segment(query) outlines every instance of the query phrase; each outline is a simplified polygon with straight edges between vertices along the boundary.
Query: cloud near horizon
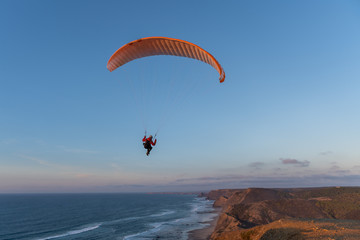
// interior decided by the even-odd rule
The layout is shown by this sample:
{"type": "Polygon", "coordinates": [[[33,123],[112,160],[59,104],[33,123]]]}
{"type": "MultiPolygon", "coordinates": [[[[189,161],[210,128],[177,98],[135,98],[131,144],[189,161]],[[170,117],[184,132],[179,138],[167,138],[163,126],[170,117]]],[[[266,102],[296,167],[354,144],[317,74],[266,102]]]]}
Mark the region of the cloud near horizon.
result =
{"type": "Polygon", "coordinates": [[[343,169],[337,165],[332,165],[334,166],[330,167],[329,172],[330,173],[338,175],[346,175],[351,173],[351,171],[346,169],[343,169]]]}
{"type": "Polygon", "coordinates": [[[263,162],[252,162],[254,163],[250,163],[249,166],[249,167],[259,169],[265,165],[265,163],[263,162]]]}
{"type": "Polygon", "coordinates": [[[315,175],[301,176],[290,176],[284,177],[268,176],[260,177],[240,175],[236,177],[232,175],[232,179],[226,176],[222,177],[207,177],[199,178],[179,179],[172,182],[160,184],[122,184],[107,186],[108,188],[121,191],[125,190],[142,191],[204,191],[220,189],[228,189],[226,188],[236,189],[256,187],[263,188],[288,188],[315,187],[338,186],[358,186],[356,183],[360,182],[360,175],[347,175],[337,176],[326,174],[313,174],[315,175]],[[203,182],[203,179],[210,179],[214,181],[203,182]]]}
{"type": "Polygon", "coordinates": [[[280,158],[280,162],[281,160],[282,164],[287,165],[292,165],[300,167],[308,167],[310,165],[310,161],[306,160],[302,161],[296,159],[284,158],[280,158]]]}

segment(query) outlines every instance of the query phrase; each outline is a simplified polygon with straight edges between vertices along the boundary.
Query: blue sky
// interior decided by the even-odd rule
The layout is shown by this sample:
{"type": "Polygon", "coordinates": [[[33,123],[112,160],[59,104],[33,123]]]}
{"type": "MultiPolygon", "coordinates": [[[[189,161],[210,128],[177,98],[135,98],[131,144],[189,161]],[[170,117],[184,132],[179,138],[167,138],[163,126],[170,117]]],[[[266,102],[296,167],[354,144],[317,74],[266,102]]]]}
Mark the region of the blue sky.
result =
{"type": "Polygon", "coordinates": [[[195,191],[222,188],[267,187],[306,187],[310,186],[357,185],[360,181],[360,151],[358,146],[360,133],[360,81],[360,5],[358,1],[125,1],[0,1],[0,193],[30,192],[102,192],[195,191]],[[215,56],[227,72],[224,84],[218,84],[218,72],[200,61],[167,56],[146,58],[134,61],[111,73],[106,68],[107,61],[118,48],[132,40],[151,36],[162,36],[182,39],[197,44],[215,56]],[[145,126],[152,135],[159,129],[158,144],[147,158],[141,143],[145,126]]]}

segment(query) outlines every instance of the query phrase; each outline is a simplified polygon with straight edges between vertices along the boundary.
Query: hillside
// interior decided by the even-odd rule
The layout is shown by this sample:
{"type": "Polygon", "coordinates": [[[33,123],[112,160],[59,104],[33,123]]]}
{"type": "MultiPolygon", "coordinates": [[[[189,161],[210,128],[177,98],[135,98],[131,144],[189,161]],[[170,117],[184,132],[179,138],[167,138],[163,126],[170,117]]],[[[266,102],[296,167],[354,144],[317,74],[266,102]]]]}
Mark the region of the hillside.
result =
{"type": "Polygon", "coordinates": [[[312,220],[306,219],[282,219],[271,223],[254,227],[250,229],[245,229],[229,232],[224,232],[221,234],[213,235],[211,239],[232,240],[309,240],[356,240],[360,239],[360,225],[359,221],[349,220],[323,219],[316,219],[312,220]]]}
{"type": "Polygon", "coordinates": [[[223,207],[215,229],[210,239],[322,239],[320,238],[312,238],[322,232],[315,229],[325,229],[328,233],[341,235],[346,232],[350,235],[355,234],[358,238],[345,238],[348,239],[360,239],[360,188],[354,187],[333,187],[329,188],[287,189],[266,189],[256,188],[232,190],[218,190],[212,191],[208,194],[208,198],[215,200],[214,207],[223,207]],[[279,234],[289,234],[288,238],[271,237],[279,234]]]}

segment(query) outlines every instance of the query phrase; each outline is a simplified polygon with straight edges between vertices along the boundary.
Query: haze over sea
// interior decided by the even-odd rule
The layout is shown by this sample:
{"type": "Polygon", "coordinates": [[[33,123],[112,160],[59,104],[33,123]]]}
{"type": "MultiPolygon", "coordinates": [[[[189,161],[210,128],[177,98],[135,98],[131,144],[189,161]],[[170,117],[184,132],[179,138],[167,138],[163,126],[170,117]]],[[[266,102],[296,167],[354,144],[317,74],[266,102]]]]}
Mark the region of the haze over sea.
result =
{"type": "Polygon", "coordinates": [[[164,239],[187,239],[189,231],[206,227],[206,222],[215,217],[212,207],[213,202],[193,195],[161,194],[23,194],[16,195],[0,195],[0,240],[35,240],[56,239],[60,240],[81,239],[122,239],[126,240],[159,238],[164,239]]]}

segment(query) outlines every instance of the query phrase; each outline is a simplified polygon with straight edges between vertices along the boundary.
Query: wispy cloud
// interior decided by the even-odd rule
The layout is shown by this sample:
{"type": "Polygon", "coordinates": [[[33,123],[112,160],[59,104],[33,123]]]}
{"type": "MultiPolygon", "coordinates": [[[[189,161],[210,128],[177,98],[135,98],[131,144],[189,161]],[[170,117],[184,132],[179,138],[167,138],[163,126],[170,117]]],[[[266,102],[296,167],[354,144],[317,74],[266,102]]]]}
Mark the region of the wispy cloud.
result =
{"type": "Polygon", "coordinates": [[[246,178],[244,177],[246,176],[238,175],[228,175],[226,176],[219,176],[217,177],[207,176],[195,178],[183,178],[177,179],[172,183],[178,183],[195,182],[218,182],[232,180],[238,180],[246,178]]]}
{"type": "Polygon", "coordinates": [[[339,166],[335,165],[333,165],[330,169],[330,170],[335,171],[339,170],[341,168],[339,166]]]}
{"type": "Polygon", "coordinates": [[[152,185],[138,184],[119,184],[117,185],[109,185],[106,187],[117,188],[133,188],[137,189],[142,188],[150,188],[148,187],[152,185]]]}
{"type": "Polygon", "coordinates": [[[93,174],[83,173],[78,173],[74,174],[75,177],[79,179],[81,179],[93,177],[93,174]]]}
{"type": "Polygon", "coordinates": [[[252,162],[254,163],[250,163],[249,166],[249,167],[258,169],[262,168],[265,164],[264,162],[252,162]]]}
{"type": "Polygon", "coordinates": [[[58,164],[45,160],[41,158],[35,157],[24,155],[18,155],[21,157],[25,159],[31,160],[32,161],[40,165],[48,167],[55,168],[63,170],[68,170],[71,168],[68,166],[66,166],[58,164]]]}
{"type": "Polygon", "coordinates": [[[330,166],[329,173],[337,175],[345,175],[350,174],[351,171],[350,170],[342,169],[340,169],[342,168],[336,165],[333,165],[331,168],[330,166]]]}
{"type": "Polygon", "coordinates": [[[301,161],[296,159],[286,158],[280,158],[281,163],[287,165],[292,165],[300,167],[308,167],[310,164],[311,163],[307,160],[301,161]]]}
{"type": "Polygon", "coordinates": [[[62,149],[66,152],[77,153],[92,154],[96,154],[100,153],[97,151],[84,149],[68,148],[64,148],[66,149],[62,149]]]}
{"type": "Polygon", "coordinates": [[[118,171],[122,171],[124,169],[116,163],[110,163],[109,166],[114,170],[118,171]]]}
{"type": "Polygon", "coordinates": [[[64,175],[71,177],[73,177],[79,179],[88,178],[94,176],[94,174],[85,173],[80,170],[75,168],[72,166],[55,163],[41,158],[31,156],[23,155],[19,155],[20,157],[31,161],[34,162],[39,165],[47,167],[51,169],[51,171],[55,171],[55,174],[59,174],[64,175]]]}
{"type": "Polygon", "coordinates": [[[333,154],[333,152],[331,151],[323,151],[325,152],[320,152],[319,154],[324,156],[333,154]]]}
{"type": "Polygon", "coordinates": [[[88,149],[76,148],[67,147],[62,145],[61,145],[56,146],[61,149],[65,152],[75,153],[84,154],[97,154],[101,152],[98,151],[88,149]]]}

